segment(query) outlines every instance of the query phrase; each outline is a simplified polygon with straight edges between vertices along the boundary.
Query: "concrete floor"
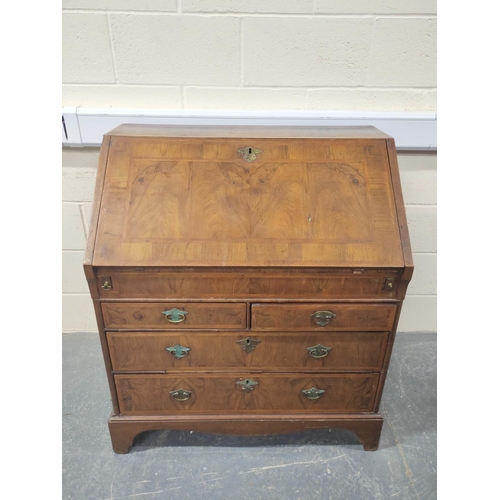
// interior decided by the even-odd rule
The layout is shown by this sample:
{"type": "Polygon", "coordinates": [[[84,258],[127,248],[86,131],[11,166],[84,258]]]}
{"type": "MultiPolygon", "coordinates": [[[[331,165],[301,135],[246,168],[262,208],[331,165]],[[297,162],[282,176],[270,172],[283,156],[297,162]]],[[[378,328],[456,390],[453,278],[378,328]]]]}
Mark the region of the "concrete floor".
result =
{"type": "Polygon", "coordinates": [[[107,418],[112,410],[97,333],[63,334],[63,499],[103,499],[234,500],[321,500],[339,499],[346,500],[407,499],[430,500],[436,498],[436,334],[398,334],[382,403],[385,421],[378,452],[365,452],[354,434],[341,430],[319,430],[287,435],[247,438],[174,431],[156,431],[139,435],[128,455],[117,455],[112,450],[107,428],[107,418]]]}

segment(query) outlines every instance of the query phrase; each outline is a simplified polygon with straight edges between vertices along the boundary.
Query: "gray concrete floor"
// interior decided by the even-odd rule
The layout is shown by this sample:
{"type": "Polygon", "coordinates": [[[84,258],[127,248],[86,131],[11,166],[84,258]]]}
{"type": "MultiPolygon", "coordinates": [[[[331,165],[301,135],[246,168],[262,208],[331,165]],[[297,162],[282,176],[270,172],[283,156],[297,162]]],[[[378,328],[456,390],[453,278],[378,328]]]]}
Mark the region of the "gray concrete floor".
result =
{"type": "Polygon", "coordinates": [[[128,455],[117,455],[112,450],[107,428],[107,418],[112,410],[97,333],[63,334],[63,499],[103,499],[235,500],[307,500],[340,499],[344,500],[407,499],[430,500],[436,498],[436,334],[398,334],[383,397],[382,409],[385,419],[379,450],[374,452],[365,452],[354,434],[341,430],[319,430],[279,436],[251,437],[218,436],[180,431],[156,431],[139,435],[128,455]]]}

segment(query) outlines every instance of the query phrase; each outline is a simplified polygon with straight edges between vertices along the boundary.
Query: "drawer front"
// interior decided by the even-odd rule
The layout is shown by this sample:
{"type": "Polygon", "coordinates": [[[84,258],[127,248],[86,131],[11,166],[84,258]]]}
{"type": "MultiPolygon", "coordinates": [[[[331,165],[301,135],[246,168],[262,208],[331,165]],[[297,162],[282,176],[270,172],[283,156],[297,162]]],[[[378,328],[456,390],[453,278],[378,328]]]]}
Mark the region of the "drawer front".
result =
{"type": "Polygon", "coordinates": [[[169,297],[198,299],[211,298],[225,298],[229,297],[240,299],[263,297],[274,298],[336,299],[345,297],[356,298],[396,298],[399,276],[399,272],[395,270],[310,270],[289,269],[285,272],[266,269],[231,271],[222,269],[217,271],[169,271],[164,269],[137,271],[137,272],[106,268],[100,268],[97,273],[98,277],[97,281],[100,298],[160,298],[169,297]]]}
{"type": "Polygon", "coordinates": [[[246,329],[246,303],[101,303],[105,327],[113,329],[238,329],[246,329]]]}
{"type": "Polygon", "coordinates": [[[334,303],[326,304],[252,304],[251,323],[252,330],[271,331],[301,331],[305,330],[312,331],[347,331],[351,330],[366,331],[387,331],[392,329],[397,307],[391,304],[342,304],[334,303]]]}
{"type": "Polygon", "coordinates": [[[286,369],[322,369],[352,371],[361,370],[381,370],[389,333],[359,332],[299,333],[266,333],[256,334],[251,332],[240,334],[224,332],[168,333],[108,332],[107,337],[112,364],[114,371],[158,371],[174,369],[193,371],[200,368],[231,368],[260,367],[275,371],[286,369]]]}
{"type": "Polygon", "coordinates": [[[243,374],[221,376],[217,374],[207,374],[202,377],[171,375],[115,375],[115,379],[121,414],[126,415],[156,415],[189,412],[189,413],[232,412],[244,413],[273,411],[336,412],[372,412],[379,375],[374,373],[365,374],[309,375],[309,376],[243,374]]]}

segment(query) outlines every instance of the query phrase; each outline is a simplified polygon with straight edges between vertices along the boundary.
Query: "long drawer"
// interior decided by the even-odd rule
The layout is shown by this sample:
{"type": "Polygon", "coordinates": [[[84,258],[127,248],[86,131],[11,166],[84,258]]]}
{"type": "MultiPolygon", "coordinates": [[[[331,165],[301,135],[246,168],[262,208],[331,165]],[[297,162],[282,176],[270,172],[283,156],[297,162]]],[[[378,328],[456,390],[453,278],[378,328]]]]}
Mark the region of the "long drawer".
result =
{"type": "Polygon", "coordinates": [[[240,303],[109,303],[105,302],[101,304],[105,326],[106,328],[117,329],[241,329],[246,328],[246,303],[240,303]]]}
{"type": "Polygon", "coordinates": [[[372,412],[379,377],[377,373],[318,375],[263,374],[255,375],[242,373],[233,375],[207,374],[182,377],[177,374],[163,375],[115,375],[116,386],[121,415],[156,415],[189,412],[188,413],[234,412],[243,413],[274,411],[334,412],[372,412]]]}
{"type": "Polygon", "coordinates": [[[251,324],[252,330],[272,331],[279,331],[286,330],[291,331],[320,330],[343,331],[355,330],[362,331],[386,331],[392,329],[397,307],[392,304],[373,304],[320,303],[316,304],[252,304],[251,313],[251,324]]]}
{"type": "Polygon", "coordinates": [[[221,269],[215,270],[191,269],[139,268],[122,269],[114,268],[100,268],[97,272],[97,290],[100,298],[160,298],[167,297],[201,299],[207,298],[222,299],[229,297],[239,299],[250,299],[262,297],[273,298],[318,299],[337,299],[347,297],[355,299],[372,298],[395,299],[401,272],[395,269],[275,269],[271,268],[255,269],[221,269]]]}
{"type": "Polygon", "coordinates": [[[163,332],[159,333],[141,332],[108,332],[107,337],[112,366],[115,371],[158,371],[175,369],[192,371],[201,368],[263,368],[276,371],[287,369],[322,369],[353,371],[360,370],[368,370],[377,371],[381,369],[388,338],[388,332],[374,332],[280,333],[188,332],[163,332]]]}

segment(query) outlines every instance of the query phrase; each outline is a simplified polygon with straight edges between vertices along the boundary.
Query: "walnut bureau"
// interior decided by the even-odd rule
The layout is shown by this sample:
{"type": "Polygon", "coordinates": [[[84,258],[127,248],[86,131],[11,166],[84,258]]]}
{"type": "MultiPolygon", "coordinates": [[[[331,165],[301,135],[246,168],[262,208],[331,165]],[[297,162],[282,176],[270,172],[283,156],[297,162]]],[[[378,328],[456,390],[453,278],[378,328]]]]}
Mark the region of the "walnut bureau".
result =
{"type": "Polygon", "coordinates": [[[377,449],[383,421],[379,408],[401,307],[413,268],[394,140],[373,127],[186,127],[123,125],[103,136],[84,268],[94,305],[114,410],[108,422],[113,448],[118,453],[126,453],[139,433],[150,430],[175,429],[243,435],[258,435],[337,427],[355,432],[366,450],[377,449]]]}

